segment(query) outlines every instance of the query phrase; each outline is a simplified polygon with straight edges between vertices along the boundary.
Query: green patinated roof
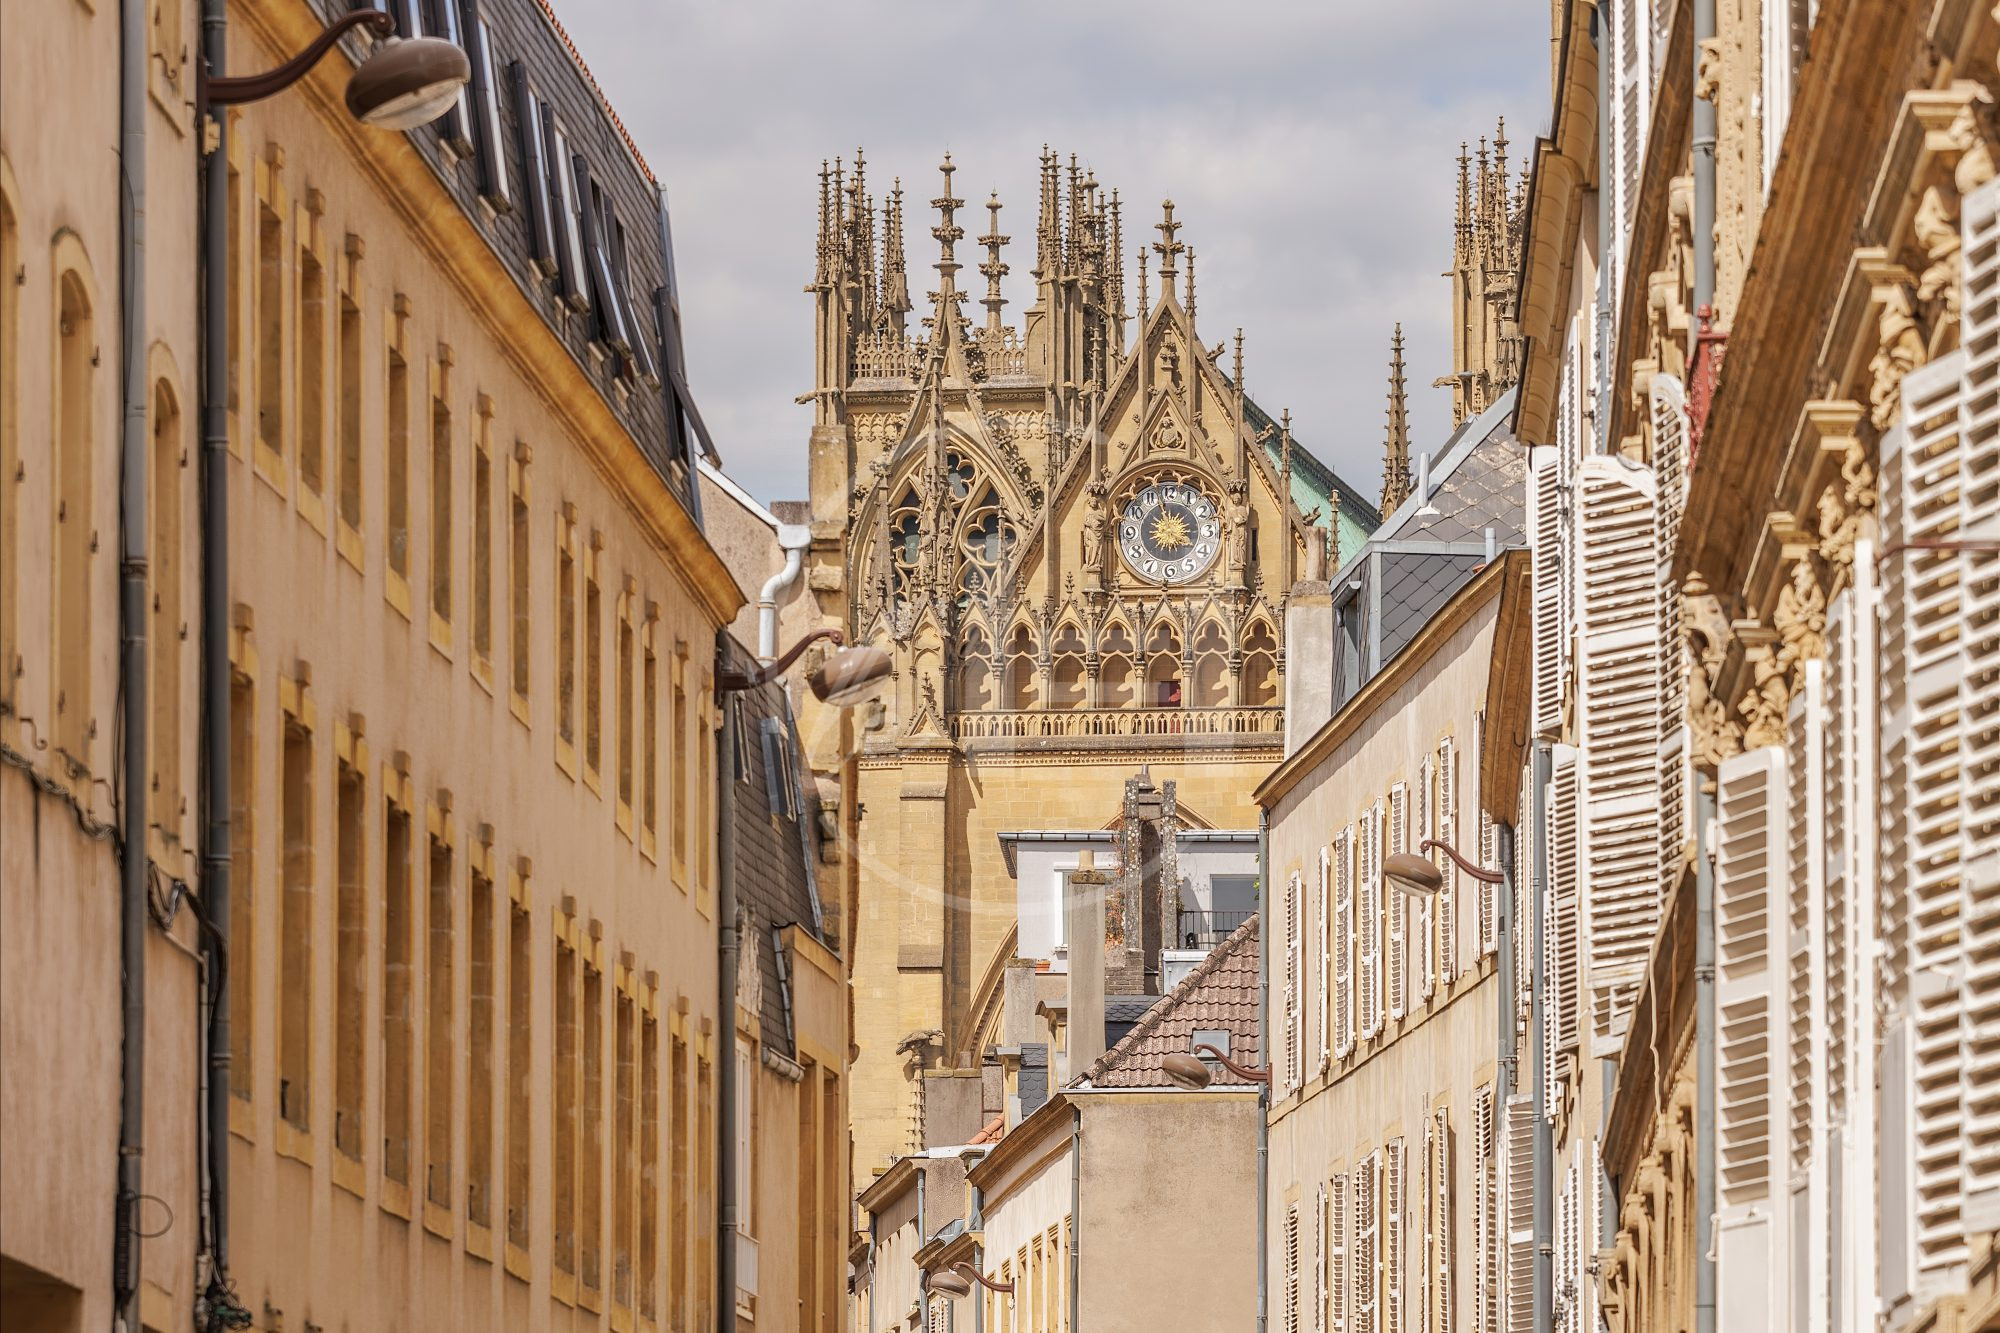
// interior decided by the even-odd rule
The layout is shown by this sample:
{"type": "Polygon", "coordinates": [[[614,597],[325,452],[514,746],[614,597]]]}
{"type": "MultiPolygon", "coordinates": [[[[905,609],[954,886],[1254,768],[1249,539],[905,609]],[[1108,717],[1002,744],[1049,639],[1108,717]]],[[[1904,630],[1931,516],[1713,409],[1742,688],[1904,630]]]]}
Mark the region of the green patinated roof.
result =
{"type": "MultiPolygon", "coordinates": [[[[1321,509],[1320,527],[1326,526],[1331,516],[1337,514],[1338,552],[1344,555],[1354,553],[1383,521],[1375,505],[1313,454],[1294,434],[1292,442],[1292,497],[1303,513],[1321,509]]],[[[1274,469],[1282,465],[1282,445],[1275,420],[1251,399],[1244,399],[1247,424],[1253,435],[1272,429],[1263,446],[1274,469]]]]}

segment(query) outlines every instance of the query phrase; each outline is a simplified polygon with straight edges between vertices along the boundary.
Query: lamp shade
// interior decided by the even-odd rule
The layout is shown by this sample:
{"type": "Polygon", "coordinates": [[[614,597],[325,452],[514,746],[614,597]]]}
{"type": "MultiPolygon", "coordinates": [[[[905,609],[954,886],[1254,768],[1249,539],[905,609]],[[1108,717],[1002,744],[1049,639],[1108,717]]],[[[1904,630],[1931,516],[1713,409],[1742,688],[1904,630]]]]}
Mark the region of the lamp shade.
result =
{"type": "Polygon", "coordinates": [[[1442,890],[1444,876],[1428,858],[1405,852],[1390,855],[1383,863],[1383,873],[1393,887],[1405,894],[1420,897],[1435,895],[1442,890]]]}
{"type": "Polygon", "coordinates": [[[452,105],[471,76],[466,52],[452,42],[432,37],[405,39],[390,37],[381,41],[350,79],[346,93],[347,108],[361,122],[381,129],[406,130],[417,128],[438,118],[452,105]]]}
{"type": "Polygon", "coordinates": [[[860,702],[874,692],[893,672],[893,662],[888,652],[871,646],[859,645],[840,649],[829,655],[808,677],[808,684],[816,699],[840,707],[847,707],[860,702]]]}

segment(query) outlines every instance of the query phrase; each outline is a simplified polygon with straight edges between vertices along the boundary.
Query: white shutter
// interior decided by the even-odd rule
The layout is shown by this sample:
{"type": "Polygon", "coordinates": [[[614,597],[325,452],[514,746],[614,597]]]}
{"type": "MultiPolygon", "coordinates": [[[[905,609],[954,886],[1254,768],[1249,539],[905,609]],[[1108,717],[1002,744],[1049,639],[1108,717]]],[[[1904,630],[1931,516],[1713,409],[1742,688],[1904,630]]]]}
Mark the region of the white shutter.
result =
{"type": "Polygon", "coordinates": [[[1432,1114],[1431,1187],[1429,1207],[1433,1217],[1433,1248],[1435,1273],[1431,1297],[1436,1313],[1430,1324],[1432,1333],[1453,1333],[1453,1251],[1455,1240],[1451,1214],[1451,1201],[1454,1195],[1452,1137],[1447,1106],[1439,1105],[1432,1114]]]}
{"type": "Polygon", "coordinates": [[[1523,1092],[1510,1096],[1505,1103],[1506,1137],[1504,1146],[1506,1259],[1502,1282],[1507,1333],[1544,1333],[1534,1328],[1533,1270],[1536,1248],[1534,1230],[1534,1173],[1533,1152],[1535,1125],[1532,1094],[1523,1092]]]}
{"type": "MultiPolygon", "coordinates": [[[[1407,936],[1408,920],[1408,896],[1390,885],[1383,888],[1384,905],[1388,921],[1388,949],[1387,972],[1388,1012],[1391,1020],[1404,1017],[1408,992],[1407,936]]],[[[1398,782],[1390,788],[1388,854],[1393,855],[1407,851],[1408,809],[1408,785],[1398,782]]]]}
{"type": "MultiPolygon", "coordinates": [[[[1533,674],[1532,709],[1534,733],[1546,737],[1561,733],[1563,668],[1565,653],[1563,615],[1565,566],[1563,543],[1562,498],[1558,482],[1558,447],[1530,449],[1530,483],[1528,489],[1528,528],[1531,541],[1533,674]]],[[[1569,369],[1565,364],[1565,394],[1571,391],[1569,369]]]]}
{"type": "Polygon", "coordinates": [[[1623,272],[1625,252],[1630,243],[1644,157],[1644,142],[1650,115],[1651,69],[1651,33],[1645,19],[1649,10],[1646,0],[1616,0],[1610,7],[1610,20],[1612,101],[1608,190],[1614,236],[1610,257],[1615,272],[1623,272]]]}
{"type": "Polygon", "coordinates": [[[1424,1119],[1423,1155],[1417,1193],[1418,1266],[1416,1275],[1418,1288],[1416,1305],[1418,1333],[1436,1333],[1435,1313],[1437,1224],[1432,1202],[1436,1189],[1435,1162],[1436,1148],[1436,1124],[1427,1114],[1424,1119]]]}
{"type": "Polygon", "coordinates": [[[1352,1219],[1348,1174],[1340,1173],[1331,1178],[1327,1195],[1327,1217],[1329,1232],[1327,1284],[1328,1294],[1328,1333],[1350,1333],[1352,1290],[1349,1266],[1349,1241],[1352,1219]]]}
{"type": "Polygon", "coordinates": [[[1572,1299],[1571,1260],[1575,1222],[1575,1204],[1576,1164],[1573,1158],[1565,1171],[1554,1198],[1555,1210],[1551,1267],[1551,1308],[1553,1328],[1558,1333],[1582,1333],[1575,1316],[1572,1299]]]}
{"type": "Polygon", "coordinates": [[[1331,946],[1334,957],[1334,1056],[1343,1060],[1351,1053],[1354,1040],[1354,960],[1355,930],[1353,894],[1355,842],[1354,828],[1350,825],[1337,835],[1334,854],[1334,884],[1335,916],[1331,946]]]}
{"type": "Polygon", "coordinates": [[[1358,931],[1360,1034],[1363,1039],[1372,1039],[1380,1033],[1382,1018],[1381,965],[1382,933],[1380,854],[1382,830],[1381,802],[1377,801],[1362,813],[1359,846],[1360,876],[1360,901],[1358,931]]]}
{"type": "Polygon", "coordinates": [[[1640,985],[1659,917],[1659,651],[1655,483],[1651,472],[1614,456],[1595,456],[1584,459],[1580,471],[1581,566],[1590,572],[1581,590],[1579,685],[1584,823],[1581,856],[1588,869],[1585,941],[1590,1003],[1591,1055],[1616,1056],[1640,985]]]}
{"type": "Polygon", "coordinates": [[[1286,1044],[1285,1087],[1295,1089],[1303,1082],[1303,1058],[1302,959],[1304,928],[1303,915],[1303,887],[1301,877],[1295,872],[1288,877],[1286,917],[1288,921],[1286,971],[1286,1044]]]}
{"type": "Polygon", "coordinates": [[[1329,1240],[1327,1222],[1328,1200],[1328,1188],[1323,1182],[1319,1187],[1314,1217],[1315,1252],[1314,1256],[1312,1310],[1311,1325],[1315,1333],[1325,1333],[1327,1301],[1327,1269],[1329,1240]]]}
{"type": "MultiPolygon", "coordinates": [[[[1472,803],[1478,834],[1475,860],[1484,869],[1497,869],[1494,824],[1484,806],[1483,773],[1486,720],[1483,709],[1475,715],[1470,760],[1472,803]]],[[[1499,918],[1498,887],[1478,881],[1475,886],[1478,897],[1478,953],[1481,958],[1498,951],[1499,918]]]]}
{"type": "MultiPolygon", "coordinates": [[[[1428,1002],[1434,992],[1436,977],[1436,938],[1437,896],[1425,896],[1411,904],[1411,925],[1415,938],[1417,992],[1410,1003],[1413,1009],[1428,1002]]],[[[1416,804],[1417,836],[1414,845],[1420,846],[1423,841],[1435,836],[1435,776],[1429,755],[1420,764],[1416,804]]]]}
{"type": "Polygon", "coordinates": [[[1300,1276],[1299,1272],[1300,1226],[1299,1205],[1295,1202],[1288,1206],[1285,1219],[1283,1241],[1283,1266],[1282,1313],[1284,1333],[1300,1333],[1300,1276]]]}
{"type": "Polygon", "coordinates": [[[1508,906],[1514,921],[1512,936],[1515,953],[1516,1029],[1524,1032],[1532,1016],[1533,951],[1542,947],[1544,941],[1535,937],[1531,895],[1537,890],[1530,863],[1537,838],[1546,835],[1531,823],[1533,783],[1531,765],[1522,765],[1515,822],[1513,899],[1508,906]]]}
{"type": "MultiPolygon", "coordinates": [[[[1444,882],[1438,901],[1438,975],[1441,983],[1448,986],[1456,979],[1458,968],[1459,873],[1456,865],[1448,856],[1440,863],[1444,882]]],[[[1452,738],[1447,736],[1440,743],[1437,762],[1437,815],[1432,833],[1456,851],[1460,851],[1457,803],[1457,760],[1452,738]]]]}
{"type": "Polygon", "coordinates": [[[1314,1007],[1319,1038],[1317,1073],[1324,1075],[1330,1065],[1334,1003],[1331,993],[1330,974],[1332,949],[1333,919],[1330,909],[1331,849],[1322,846],[1319,856],[1316,913],[1318,938],[1317,957],[1318,986],[1314,1007]]]}
{"type": "Polygon", "coordinates": [[[1658,502],[1656,577],[1658,620],[1659,793],[1658,830],[1661,903],[1668,901],[1681,876],[1690,850],[1689,814],[1693,801],[1687,713],[1687,661],[1682,629],[1680,584],[1672,572],[1686,496],[1688,427],[1682,385],[1676,377],[1656,373],[1651,382],[1653,460],[1658,502]]]}
{"type": "Polygon", "coordinates": [[[1570,746],[1555,746],[1546,814],[1548,880],[1543,908],[1544,988],[1543,1018],[1545,1114],[1553,1116],[1561,1101],[1567,1070],[1565,1056],[1579,1047],[1580,960],[1579,923],[1578,752],[1570,746]]]}
{"type": "Polygon", "coordinates": [[[1380,1187],[1381,1151],[1377,1150],[1363,1159],[1354,1176],[1354,1242],[1353,1279],[1355,1308],[1353,1333],[1381,1333],[1381,1306],[1380,1187]]]}
{"type": "Polygon", "coordinates": [[[1404,1333],[1403,1305],[1404,1273],[1405,1155],[1403,1139],[1399,1136],[1389,1141],[1385,1149],[1382,1249],[1383,1255],[1383,1333],[1404,1333]]]}
{"type": "Polygon", "coordinates": [[[1779,1091],[1776,1049],[1783,1014],[1774,953],[1783,940],[1786,863],[1785,758],[1776,747],[1763,747],[1723,761],[1719,769],[1715,871],[1717,1089],[1717,1235],[1718,1333],[1746,1333],[1782,1327],[1784,1227],[1778,1208],[1776,1141],[1779,1091]]]}
{"type": "Polygon", "coordinates": [[[1498,1238],[1496,1132],[1493,1084],[1485,1084],[1476,1089],[1473,1102],[1475,1250],[1474,1259],[1474,1333],[1500,1333],[1501,1289],[1498,1238]]]}
{"type": "Polygon", "coordinates": [[[1825,986],[1823,850],[1826,838],[1822,782],[1827,759],[1824,742],[1824,660],[1802,662],[1803,686],[1788,708],[1786,827],[1788,831],[1784,995],[1786,1027],[1786,1185],[1791,1211],[1788,1227],[1791,1326],[1801,1332],[1827,1328],[1826,1286],[1827,1266],[1826,1026],[1828,1017],[1825,986]]]}

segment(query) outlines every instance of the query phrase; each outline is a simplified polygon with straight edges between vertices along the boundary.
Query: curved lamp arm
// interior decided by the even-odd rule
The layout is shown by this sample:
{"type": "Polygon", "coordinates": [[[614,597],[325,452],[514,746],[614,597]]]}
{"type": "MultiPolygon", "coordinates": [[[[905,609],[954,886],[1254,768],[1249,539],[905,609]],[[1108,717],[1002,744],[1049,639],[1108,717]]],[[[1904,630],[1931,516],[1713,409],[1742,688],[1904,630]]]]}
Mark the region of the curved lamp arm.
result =
{"type": "Polygon", "coordinates": [[[961,1261],[950,1266],[951,1270],[996,1293],[1009,1294],[1014,1292],[1015,1284],[1011,1282],[997,1282],[989,1280],[969,1262],[961,1261]]]}
{"type": "Polygon", "coordinates": [[[366,27],[380,39],[394,35],[396,21],[386,10],[362,9],[347,14],[327,25],[320,35],[300,53],[280,66],[260,74],[232,77],[207,77],[205,60],[198,65],[197,105],[203,112],[210,106],[239,105],[263,100],[288,88],[300,79],[330,51],[340,38],[353,29],[366,27]]]}
{"type": "Polygon", "coordinates": [[[829,640],[837,646],[844,644],[844,632],[836,627],[820,627],[804,636],[782,655],[770,663],[748,672],[726,671],[717,677],[716,694],[720,694],[760,687],[784,672],[808,646],[821,639],[829,640]]]}
{"type": "Polygon", "coordinates": [[[1448,844],[1438,839],[1424,839],[1419,845],[1419,852],[1426,854],[1433,850],[1441,851],[1462,871],[1475,879],[1488,884],[1499,884],[1505,882],[1503,872],[1487,870],[1470,862],[1448,844]]]}
{"type": "Polygon", "coordinates": [[[1235,1062],[1226,1053],[1207,1043],[1201,1043],[1194,1048],[1194,1054],[1206,1053],[1238,1077],[1256,1083],[1268,1084],[1271,1080],[1271,1070],[1267,1067],[1252,1068],[1235,1062]]]}

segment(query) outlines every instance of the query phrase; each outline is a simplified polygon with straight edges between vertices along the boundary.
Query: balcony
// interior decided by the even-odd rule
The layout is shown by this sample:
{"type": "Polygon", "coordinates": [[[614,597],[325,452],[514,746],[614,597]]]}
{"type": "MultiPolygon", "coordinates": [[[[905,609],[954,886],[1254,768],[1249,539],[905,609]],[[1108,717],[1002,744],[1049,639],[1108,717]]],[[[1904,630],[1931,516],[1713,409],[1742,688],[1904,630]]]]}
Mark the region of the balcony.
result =
{"type": "Polygon", "coordinates": [[[1278,747],[1283,743],[1284,713],[1279,705],[1210,708],[1154,707],[992,710],[954,714],[950,722],[953,738],[980,749],[1033,748],[1090,748],[1139,740],[1157,740],[1164,749],[1177,744],[1195,748],[1278,747]]]}
{"type": "Polygon", "coordinates": [[[1188,949],[1212,950],[1245,922],[1252,914],[1250,910],[1208,911],[1183,909],[1178,914],[1177,946],[1188,949]]]}

